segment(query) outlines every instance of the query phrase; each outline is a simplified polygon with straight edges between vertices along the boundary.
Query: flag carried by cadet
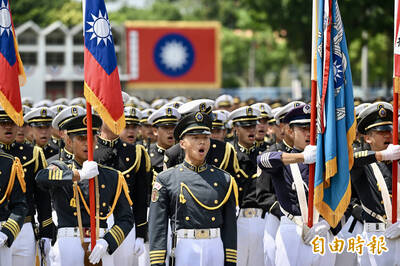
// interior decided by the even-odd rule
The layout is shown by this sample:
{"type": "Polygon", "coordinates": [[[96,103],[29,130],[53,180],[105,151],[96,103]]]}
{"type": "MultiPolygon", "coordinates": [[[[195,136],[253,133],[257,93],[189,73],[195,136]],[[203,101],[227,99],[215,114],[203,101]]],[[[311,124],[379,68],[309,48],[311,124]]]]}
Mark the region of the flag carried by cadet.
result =
{"type": "Polygon", "coordinates": [[[125,126],[124,108],[122,99],[121,88],[114,45],[111,28],[104,0],[86,0],[84,3],[84,94],[86,99],[94,108],[106,124],[115,134],[119,134],[125,126]]]}
{"type": "Polygon", "coordinates": [[[12,20],[10,5],[8,0],[0,0],[0,80],[0,104],[4,109],[9,117],[19,126],[24,125],[20,91],[20,86],[24,85],[26,81],[26,78],[22,62],[19,54],[17,41],[12,20]]]}
{"type": "Polygon", "coordinates": [[[324,219],[333,227],[337,226],[350,202],[351,192],[350,171],[353,165],[353,150],[352,146],[356,133],[356,122],[354,112],[354,102],[351,71],[345,35],[337,0],[319,0],[318,9],[318,41],[317,64],[317,96],[318,108],[317,113],[318,117],[317,122],[317,153],[315,183],[315,206],[324,219]]]}

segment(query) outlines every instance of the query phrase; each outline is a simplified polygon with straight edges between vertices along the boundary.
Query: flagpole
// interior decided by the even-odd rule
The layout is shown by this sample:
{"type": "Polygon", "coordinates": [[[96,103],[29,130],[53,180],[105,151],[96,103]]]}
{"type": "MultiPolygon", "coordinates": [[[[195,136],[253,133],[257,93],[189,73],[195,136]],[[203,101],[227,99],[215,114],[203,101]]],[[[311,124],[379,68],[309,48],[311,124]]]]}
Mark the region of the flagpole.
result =
{"type": "MultiPolygon", "coordinates": [[[[96,219],[95,214],[96,216],[95,195],[95,188],[94,179],[89,179],[89,200],[90,216],[91,248],[92,251],[96,244],[96,219]]],[[[87,133],[88,155],[88,161],[93,161],[93,141],[92,118],[92,109],[90,104],[87,100],[86,103],[87,127],[87,133]]],[[[83,36],[85,36],[85,24],[86,4],[86,0],[82,0],[83,20],[83,36]]]]}
{"type": "MultiPolygon", "coordinates": [[[[311,65],[311,109],[310,132],[310,145],[316,145],[316,98],[317,94],[316,67],[316,52],[317,40],[316,36],[317,32],[317,0],[313,0],[312,29],[312,42],[311,65]]],[[[313,225],[314,201],[314,192],[315,170],[315,163],[309,165],[309,184],[308,207],[308,220],[307,224],[310,229],[313,225]]]]}
{"type": "MultiPolygon", "coordinates": [[[[399,64],[398,59],[398,53],[394,50],[394,55],[393,88],[393,137],[392,141],[394,145],[398,145],[398,95],[400,79],[397,69],[400,66],[396,65],[399,64]]],[[[392,164],[392,222],[393,224],[397,222],[397,200],[398,194],[397,196],[398,166],[398,161],[394,161],[392,164]]],[[[394,49],[396,50],[396,46],[397,38],[399,38],[398,34],[399,16],[398,17],[399,11],[399,0],[395,0],[394,25],[394,49]]]]}

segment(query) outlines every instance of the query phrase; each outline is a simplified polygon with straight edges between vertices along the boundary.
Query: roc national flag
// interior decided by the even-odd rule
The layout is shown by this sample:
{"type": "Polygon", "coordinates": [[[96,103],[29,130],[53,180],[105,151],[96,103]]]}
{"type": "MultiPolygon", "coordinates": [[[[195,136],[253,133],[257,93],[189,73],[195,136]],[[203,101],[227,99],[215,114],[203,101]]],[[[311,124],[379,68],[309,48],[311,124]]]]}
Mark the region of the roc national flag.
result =
{"type": "Polygon", "coordinates": [[[84,94],[86,99],[98,113],[106,124],[115,134],[119,134],[125,126],[125,119],[123,109],[123,103],[116,56],[114,46],[111,28],[104,0],[85,0],[84,9],[84,94]]]}
{"type": "Polygon", "coordinates": [[[24,85],[26,81],[23,65],[18,50],[18,46],[13,24],[11,13],[10,5],[8,0],[0,0],[0,104],[4,109],[9,117],[19,126],[24,125],[20,91],[20,86],[24,85]]]}
{"type": "Polygon", "coordinates": [[[315,206],[322,216],[332,227],[336,227],[343,215],[350,201],[351,193],[350,171],[353,165],[353,151],[352,146],[356,133],[356,122],[354,112],[354,103],[351,70],[344,29],[337,0],[319,0],[318,9],[318,21],[317,74],[317,112],[318,116],[317,155],[315,179],[315,206]]]}
{"type": "Polygon", "coordinates": [[[221,84],[221,60],[219,44],[220,23],[213,21],[129,21],[125,23],[127,42],[127,62],[129,82],[128,87],[132,89],[154,88],[175,89],[189,89],[193,88],[204,89],[211,89],[220,88],[221,84]]]}

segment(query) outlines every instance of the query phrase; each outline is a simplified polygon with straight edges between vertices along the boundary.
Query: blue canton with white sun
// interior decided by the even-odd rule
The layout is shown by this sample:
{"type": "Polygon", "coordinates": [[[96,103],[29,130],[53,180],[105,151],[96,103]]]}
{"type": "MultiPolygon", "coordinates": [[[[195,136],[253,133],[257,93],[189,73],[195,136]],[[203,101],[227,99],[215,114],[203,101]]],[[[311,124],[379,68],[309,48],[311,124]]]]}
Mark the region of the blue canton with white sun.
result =
{"type": "Polygon", "coordinates": [[[12,23],[10,10],[9,5],[7,0],[0,0],[0,51],[4,56],[8,62],[12,67],[16,61],[16,55],[14,46],[14,42],[12,30],[12,23]]]}
{"type": "Polygon", "coordinates": [[[192,67],[194,62],[195,56],[195,52],[193,46],[189,40],[189,39],[180,34],[172,33],[165,35],[159,39],[155,46],[153,54],[154,61],[158,69],[164,74],[170,77],[179,77],[187,73],[192,67]]]}
{"type": "Polygon", "coordinates": [[[109,75],[114,71],[117,66],[117,63],[114,46],[112,35],[111,26],[108,17],[104,1],[92,0],[86,0],[85,19],[85,46],[90,52],[106,72],[109,75]]]}

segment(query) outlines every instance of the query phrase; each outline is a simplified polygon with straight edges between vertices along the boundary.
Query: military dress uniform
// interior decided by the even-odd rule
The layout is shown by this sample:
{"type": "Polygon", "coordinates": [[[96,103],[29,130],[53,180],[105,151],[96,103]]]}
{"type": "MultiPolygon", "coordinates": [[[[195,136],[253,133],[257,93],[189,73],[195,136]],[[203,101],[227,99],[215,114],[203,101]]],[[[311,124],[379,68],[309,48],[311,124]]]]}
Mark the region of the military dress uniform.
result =
{"type": "Polygon", "coordinates": [[[28,209],[25,196],[25,182],[23,178],[23,170],[19,159],[14,159],[14,157],[0,151],[0,229],[0,233],[6,235],[7,239],[3,246],[0,246],[0,265],[5,266],[12,265],[12,253],[11,246],[20,232],[20,231],[23,226],[28,209]]]}
{"type": "MultiPolygon", "coordinates": [[[[276,234],[278,230],[280,222],[280,218],[282,214],[280,210],[280,206],[276,196],[275,190],[272,183],[272,176],[266,171],[261,171],[257,179],[256,190],[257,200],[263,210],[262,218],[263,216],[266,222],[264,232],[264,257],[265,265],[273,265],[275,262],[275,252],[276,248],[275,241],[276,234]]],[[[279,151],[289,153],[294,149],[283,140],[270,146],[267,152],[279,151]]]]}
{"type": "MultiPolygon", "coordinates": [[[[149,220],[150,234],[150,257],[151,265],[165,265],[167,250],[168,219],[170,219],[176,245],[173,250],[176,265],[202,265],[206,266],[221,265],[236,265],[237,254],[236,247],[236,226],[235,203],[237,199],[234,179],[226,172],[206,163],[196,167],[186,161],[159,174],[153,187],[151,199],[149,220]]],[[[187,116],[179,122],[174,134],[178,140],[182,137],[182,133],[187,134],[210,134],[211,121],[205,121],[209,118],[199,112],[187,116]]]]}
{"type": "MultiPolygon", "coordinates": [[[[301,209],[308,206],[301,206],[301,202],[299,198],[307,199],[308,194],[309,166],[302,163],[286,165],[282,162],[282,151],[272,151],[261,154],[257,159],[257,163],[261,170],[271,176],[272,181],[281,210],[284,215],[281,218],[281,222],[275,240],[276,248],[275,265],[334,265],[335,259],[335,255],[329,252],[322,256],[318,254],[313,254],[311,247],[303,242],[304,229],[307,222],[302,219],[301,209]],[[298,177],[293,171],[296,167],[299,173],[298,177]]],[[[309,125],[310,114],[308,105],[300,105],[289,112],[284,118],[287,123],[299,126],[309,125]]],[[[325,238],[328,243],[332,238],[332,233],[328,232],[327,235],[320,235],[325,238]]],[[[291,153],[300,153],[300,150],[293,148],[291,153]]],[[[332,232],[336,233],[335,229],[331,228],[332,232]]]]}
{"type": "Polygon", "coordinates": [[[147,239],[148,230],[147,217],[147,205],[148,183],[151,178],[151,168],[150,159],[144,147],[139,144],[129,144],[123,141],[118,137],[113,140],[107,140],[98,136],[93,159],[99,163],[115,169],[122,172],[129,187],[129,194],[133,201],[132,210],[134,221],[134,230],[131,231],[123,245],[118,249],[114,255],[115,264],[121,265],[124,264],[128,265],[133,263],[136,259],[132,249],[136,238],[147,239]]]}
{"type": "MultiPolygon", "coordinates": [[[[240,209],[237,223],[238,227],[237,231],[238,235],[238,265],[264,265],[263,239],[263,235],[265,224],[264,219],[262,219],[262,210],[257,200],[256,193],[257,171],[257,166],[256,159],[261,153],[254,143],[250,148],[243,147],[236,139],[233,144],[236,152],[239,166],[239,170],[234,176],[238,185],[239,193],[239,205],[240,209]]],[[[245,106],[232,111],[228,120],[232,120],[234,125],[242,127],[249,126],[255,126],[260,116],[260,112],[258,108],[254,108],[249,106],[245,106]]]]}
{"type": "MultiPolygon", "coordinates": [[[[29,124],[29,126],[33,127],[44,126],[51,126],[52,121],[56,114],[49,108],[47,107],[42,107],[38,108],[34,108],[24,116],[24,121],[29,124]]],[[[41,147],[45,156],[46,160],[47,159],[57,154],[58,154],[59,149],[57,145],[51,144],[52,140],[48,140],[50,141],[42,147],[41,147]]]]}
{"type": "MultiPolygon", "coordinates": [[[[46,167],[47,165],[42,149],[37,146],[33,146],[29,144],[21,143],[14,142],[7,145],[0,142],[0,149],[4,152],[19,159],[23,167],[24,175],[24,180],[26,184],[26,197],[28,206],[28,210],[20,233],[11,247],[13,259],[13,265],[30,265],[35,258],[36,248],[36,239],[42,239],[46,238],[48,242],[54,238],[55,230],[55,226],[52,221],[50,196],[47,192],[40,189],[35,181],[35,177],[38,171],[46,167]],[[37,215],[38,228],[34,218],[37,215]]],[[[0,110],[0,120],[5,121],[12,121],[4,110],[0,110]]]]}
{"type": "MultiPolygon", "coordinates": [[[[91,233],[90,229],[89,202],[89,180],[83,180],[76,182],[72,181],[74,171],[83,168],[77,161],[73,160],[67,162],[55,161],[51,163],[50,167],[41,170],[36,177],[38,184],[50,192],[58,218],[58,228],[57,241],[61,265],[83,265],[84,261],[84,251],[81,245],[78,219],[81,219],[82,225],[82,230],[84,242],[89,242],[91,233]]],[[[102,258],[103,265],[114,265],[113,259],[110,255],[122,244],[125,238],[131,230],[133,225],[133,218],[130,206],[132,202],[130,199],[127,185],[124,177],[120,172],[108,167],[99,165],[98,168],[97,184],[94,193],[98,195],[98,203],[99,225],[99,237],[105,240],[108,244],[108,254],[102,258]],[[108,230],[106,219],[113,214],[114,220],[113,224],[108,230]]],[[[69,134],[80,135],[86,135],[85,115],[81,115],[73,118],[66,123],[65,128],[69,134]]],[[[95,132],[101,123],[101,119],[97,115],[93,115],[93,131],[95,132]]]]}
{"type": "MultiPolygon", "coordinates": [[[[354,152],[354,164],[351,173],[353,187],[361,203],[364,228],[362,235],[364,239],[370,240],[373,235],[378,237],[384,234],[388,223],[390,223],[391,209],[385,203],[391,204],[392,184],[392,165],[391,161],[384,161],[380,162],[375,159],[376,152],[369,150],[354,152]],[[390,210],[388,214],[386,208],[390,210]]],[[[393,110],[390,104],[383,102],[377,102],[364,109],[360,114],[360,121],[357,127],[358,131],[362,134],[367,134],[368,130],[385,131],[392,131],[392,120],[393,110]]],[[[388,251],[379,256],[369,255],[367,250],[364,250],[364,255],[358,258],[361,265],[391,265],[396,265],[400,263],[399,257],[396,255],[399,251],[399,239],[386,239],[386,245],[388,251]]]]}

